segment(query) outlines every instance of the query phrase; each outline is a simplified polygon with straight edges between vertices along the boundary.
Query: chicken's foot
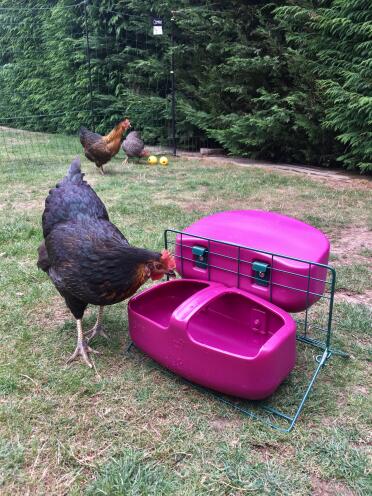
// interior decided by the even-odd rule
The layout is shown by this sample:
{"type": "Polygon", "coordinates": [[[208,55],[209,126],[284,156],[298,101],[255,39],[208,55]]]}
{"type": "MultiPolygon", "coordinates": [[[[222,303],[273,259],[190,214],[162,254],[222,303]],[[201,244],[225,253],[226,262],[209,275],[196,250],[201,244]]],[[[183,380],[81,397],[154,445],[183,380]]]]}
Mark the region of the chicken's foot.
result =
{"type": "Polygon", "coordinates": [[[128,157],[127,155],[125,159],[122,163],[122,166],[126,166],[128,163],[128,157]]]}
{"type": "Polygon", "coordinates": [[[91,368],[94,367],[89,357],[89,353],[100,353],[97,351],[92,349],[88,344],[83,335],[82,324],[82,320],[78,318],[77,323],[78,339],[76,348],[74,352],[71,356],[66,363],[68,364],[75,360],[80,356],[82,356],[84,362],[91,368]]]}
{"type": "Polygon", "coordinates": [[[98,311],[97,320],[93,328],[88,331],[84,336],[87,340],[87,342],[90,342],[93,338],[97,336],[101,336],[109,340],[109,336],[105,333],[105,328],[102,323],[104,306],[100,306],[98,311]]]}

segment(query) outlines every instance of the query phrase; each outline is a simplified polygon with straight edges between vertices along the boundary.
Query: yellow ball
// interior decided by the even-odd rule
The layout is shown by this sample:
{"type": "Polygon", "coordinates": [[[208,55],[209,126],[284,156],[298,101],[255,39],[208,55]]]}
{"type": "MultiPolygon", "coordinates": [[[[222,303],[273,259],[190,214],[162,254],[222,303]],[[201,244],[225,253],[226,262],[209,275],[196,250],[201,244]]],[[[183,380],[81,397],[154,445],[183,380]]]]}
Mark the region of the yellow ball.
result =
{"type": "Polygon", "coordinates": [[[148,164],[153,165],[155,165],[157,162],[157,157],[153,155],[151,155],[150,157],[149,155],[147,162],[148,160],[148,164]]]}
{"type": "Polygon", "coordinates": [[[161,158],[160,156],[159,162],[161,165],[166,166],[168,165],[168,158],[164,156],[162,156],[161,158]]]}

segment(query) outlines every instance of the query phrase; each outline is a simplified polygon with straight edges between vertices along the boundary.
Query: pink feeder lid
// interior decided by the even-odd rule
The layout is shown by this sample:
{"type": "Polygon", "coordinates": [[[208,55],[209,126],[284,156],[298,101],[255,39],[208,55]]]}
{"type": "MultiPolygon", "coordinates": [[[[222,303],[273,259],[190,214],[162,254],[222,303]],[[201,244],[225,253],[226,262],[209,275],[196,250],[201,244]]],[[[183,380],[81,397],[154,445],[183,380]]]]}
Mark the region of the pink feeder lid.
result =
{"type": "Polygon", "coordinates": [[[276,213],[256,210],[231,210],[217,213],[204,217],[187,227],[184,232],[196,235],[246,246],[251,248],[314,262],[323,263],[324,255],[329,253],[330,244],[324,233],[317,229],[299,220],[276,213]]]}
{"type": "Polygon", "coordinates": [[[271,212],[251,210],[239,210],[216,213],[203,218],[186,228],[183,235],[177,235],[176,256],[177,269],[183,278],[191,278],[218,282],[231,287],[236,287],[257,295],[272,302],[286,311],[299,312],[315,303],[329,288],[327,280],[327,268],[330,244],[327,238],[321,231],[299,220],[271,212]],[[206,249],[208,262],[203,268],[203,261],[198,261],[194,252],[196,247],[199,250],[206,249]],[[239,252],[235,245],[243,247],[239,252]],[[257,264],[265,270],[257,269],[257,264]],[[232,247],[223,243],[232,243],[232,247]],[[200,238],[217,241],[207,241],[200,238]]]}

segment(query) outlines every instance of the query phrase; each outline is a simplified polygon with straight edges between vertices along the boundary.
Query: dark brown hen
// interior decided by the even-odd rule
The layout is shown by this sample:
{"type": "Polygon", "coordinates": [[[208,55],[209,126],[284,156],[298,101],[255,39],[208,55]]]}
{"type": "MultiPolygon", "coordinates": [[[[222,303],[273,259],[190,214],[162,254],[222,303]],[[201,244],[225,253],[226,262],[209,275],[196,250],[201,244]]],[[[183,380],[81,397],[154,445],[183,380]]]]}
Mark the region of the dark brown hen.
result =
{"type": "Polygon", "coordinates": [[[64,298],[69,309],[77,320],[78,341],[76,349],[69,362],[81,355],[88,365],[92,366],[89,355],[93,351],[88,345],[88,341],[97,335],[105,335],[102,326],[103,307],[120,302],[134,294],[140,286],[150,278],[154,280],[161,279],[164,274],[174,275],[175,262],[172,256],[165,250],[161,253],[131,246],[123,234],[110,222],[106,208],[94,191],[84,180],[80,168],[80,159],[75,159],[71,165],[65,178],[57,184],[56,188],[51,190],[46,200],[42,221],[44,240],[39,248],[38,267],[47,273],[59,292],[64,298]],[[82,318],[88,304],[100,306],[96,325],[84,337],[82,327],[82,318]]]}
{"type": "Polygon", "coordinates": [[[84,149],[85,155],[88,159],[96,164],[102,174],[104,174],[103,165],[110,161],[118,152],[120,148],[122,137],[126,130],[131,127],[130,121],[127,118],[115,126],[111,132],[104,136],[93,132],[84,127],[80,127],[79,135],[80,141],[84,149]]]}

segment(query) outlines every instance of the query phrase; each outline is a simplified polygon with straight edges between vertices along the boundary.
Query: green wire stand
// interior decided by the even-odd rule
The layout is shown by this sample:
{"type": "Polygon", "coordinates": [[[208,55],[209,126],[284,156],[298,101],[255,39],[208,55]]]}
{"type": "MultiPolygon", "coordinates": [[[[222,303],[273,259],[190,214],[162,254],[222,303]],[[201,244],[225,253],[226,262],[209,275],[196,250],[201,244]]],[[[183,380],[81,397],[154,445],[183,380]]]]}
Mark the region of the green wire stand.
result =
{"type": "MultiPolygon", "coordinates": [[[[252,401],[236,399],[205,388],[181,378],[185,382],[211,397],[244,415],[263,422],[275,429],[284,432],[290,432],[294,427],[322,371],[333,356],[349,358],[348,354],[332,347],[333,330],[333,312],[336,281],[336,272],[333,267],[326,265],[256,249],[224,242],[200,236],[192,235],[193,238],[207,241],[209,245],[213,242],[250,250],[271,256],[272,263],[277,258],[284,258],[308,265],[308,288],[310,288],[311,270],[312,266],[322,267],[326,272],[324,293],[320,296],[318,301],[299,314],[292,314],[297,324],[297,350],[298,354],[295,368],[279,388],[269,399],[261,401],[252,401]]],[[[169,228],[164,234],[165,248],[175,252],[177,243],[181,248],[176,256],[181,264],[187,259],[182,253],[182,236],[189,236],[191,234],[169,228]]],[[[165,372],[169,377],[180,377],[156,364],[156,368],[165,372]]],[[[275,284],[272,280],[272,268],[266,283],[271,287],[275,284]]],[[[237,276],[238,288],[240,279],[245,276],[238,271],[237,276]]],[[[304,291],[298,288],[285,286],[285,288],[295,291],[304,291]]],[[[127,351],[132,348],[133,343],[129,344],[127,351]]],[[[221,270],[225,268],[212,266],[221,270]]],[[[306,297],[310,297],[309,289],[306,297]]],[[[203,260],[202,264],[209,264],[203,260]]],[[[240,259],[237,266],[240,267],[240,259]]]]}

